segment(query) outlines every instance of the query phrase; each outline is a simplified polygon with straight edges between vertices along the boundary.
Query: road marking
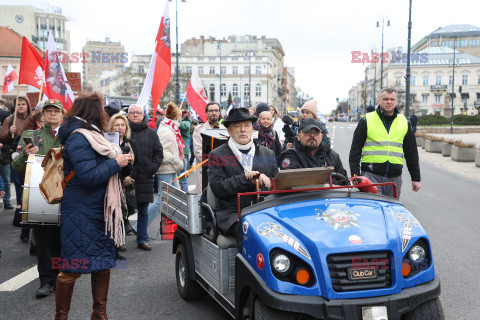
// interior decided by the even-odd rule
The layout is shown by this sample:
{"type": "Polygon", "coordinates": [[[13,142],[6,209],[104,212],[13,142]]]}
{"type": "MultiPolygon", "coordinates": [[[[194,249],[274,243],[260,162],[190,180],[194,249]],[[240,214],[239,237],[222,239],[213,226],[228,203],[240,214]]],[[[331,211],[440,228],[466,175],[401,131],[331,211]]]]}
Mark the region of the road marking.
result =
{"type": "Polygon", "coordinates": [[[5,281],[4,283],[0,284],[0,292],[3,291],[8,291],[10,292],[15,291],[21,288],[39,277],[38,271],[37,268],[37,264],[29,269],[14,277],[9,280],[5,281]]]}

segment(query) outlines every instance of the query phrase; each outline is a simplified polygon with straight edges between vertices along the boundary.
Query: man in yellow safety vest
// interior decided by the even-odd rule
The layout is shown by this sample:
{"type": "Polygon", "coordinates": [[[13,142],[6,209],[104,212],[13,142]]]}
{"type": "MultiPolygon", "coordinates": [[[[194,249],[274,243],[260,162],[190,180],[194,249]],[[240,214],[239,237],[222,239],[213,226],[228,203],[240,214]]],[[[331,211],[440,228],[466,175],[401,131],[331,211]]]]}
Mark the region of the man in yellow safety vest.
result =
{"type": "MultiPolygon", "coordinates": [[[[420,188],[420,172],[418,152],[415,137],[410,124],[404,115],[399,113],[396,107],[397,101],[397,94],[395,89],[385,88],[380,91],[379,106],[375,112],[367,113],[365,117],[360,120],[354,133],[349,158],[350,169],[352,175],[363,175],[374,183],[396,182],[397,188],[397,197],[400,196],[402,181],[401,177],[403,165],[403,159],[405,158],[412,182],[412,190],[417,192],[420,188]]],[[[393,197],[393,186],[380,186],[377,193],[393,197]]]]}

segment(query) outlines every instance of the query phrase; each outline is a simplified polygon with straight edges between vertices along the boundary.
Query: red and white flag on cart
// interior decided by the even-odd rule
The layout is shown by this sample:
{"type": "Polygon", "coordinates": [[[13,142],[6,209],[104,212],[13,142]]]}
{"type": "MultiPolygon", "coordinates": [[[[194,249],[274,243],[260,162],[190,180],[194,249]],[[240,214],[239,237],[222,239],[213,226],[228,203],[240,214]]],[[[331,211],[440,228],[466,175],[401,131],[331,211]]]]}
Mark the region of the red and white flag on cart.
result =
{"type": "Polygon", "coordinates": [[[9,64],[6,71],[6,75],[4,81],[2,93],[5,94],[14,89],[14,81],[19,78],[18,77],[11,64],[9,64]]]}
{"type": "Polygon", "coordinates": [[[57,51],[56,45],[51,32],[49,32],[49,37],[47,47],[45,62],[46,79],[45,81],[46,85],[43,89],[49,99],[56,99],[62,102],[63,106],[67,110],[73,105],[74,95],[72,90],[69,84],[63,67],[61,63],[61,53],[57,51]]]}
{"type": "Polygon", "coordinates": [[[44,60],[33,46],[26,37],[23,37],[20,65],[19,76],[18,84],[27,84],[35,87],[39,89],[42,89],[43,70],[45,64],[44,60]]]}
{"type": "Polygon", "coordinates": [[[205,112],[205,108],[208,102],[208,98],[205,91],[197,72],[196,68],[192,68],[192,76],[186,91],[187,98],[189,103],[192,108],[203,121],[207,123],[207,117],[205,112]]]}
{"type": "Polygon", "coordinates": [[[156,112],[160,99],[164,92],[171,78],[171,49],[170,32],[169,1],[167,0],[164,11],[156,38],[156,44],[154,52],[152,56],[145,83],[137,100],[137,104],[141,106],[145,109],[151,96],[153,104],[153,108],[156,112]]]}

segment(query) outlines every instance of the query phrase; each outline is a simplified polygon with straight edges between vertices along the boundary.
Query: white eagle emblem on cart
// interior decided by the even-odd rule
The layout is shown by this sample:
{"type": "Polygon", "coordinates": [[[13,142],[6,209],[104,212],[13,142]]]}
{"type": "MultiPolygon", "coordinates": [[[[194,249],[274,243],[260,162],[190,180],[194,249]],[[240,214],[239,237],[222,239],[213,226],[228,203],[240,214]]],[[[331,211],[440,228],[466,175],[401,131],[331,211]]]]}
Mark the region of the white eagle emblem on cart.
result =
{"type": "Polygon", "coordinates": [[[353,211],[347,210],[347,206],[343,207],[345,208],[339,209],[329,209],[325,210],[315,209],[318,213],[317,214],[316,219],[325,221],[332,226],[334,226],[334,230],[337,230],[339,228],[346,228],[344,229],[350,228],[354,226],[359,227],[357,217],[361,215],[353,213],[353,211]]]}

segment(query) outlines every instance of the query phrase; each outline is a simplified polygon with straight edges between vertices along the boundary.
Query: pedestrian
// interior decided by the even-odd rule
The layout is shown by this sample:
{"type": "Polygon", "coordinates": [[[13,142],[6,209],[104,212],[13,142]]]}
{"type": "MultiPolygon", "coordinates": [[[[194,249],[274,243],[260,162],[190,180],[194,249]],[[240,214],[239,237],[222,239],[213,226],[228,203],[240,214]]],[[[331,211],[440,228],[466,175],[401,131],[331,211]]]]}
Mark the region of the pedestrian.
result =
{"type": "MultiPolygon", "coordinates": [[[[181,120],[179,126],[179,128],[184,146],[183,151],[184,156],[183,163],[183,168],[180,173],[181,174],[187,171],[189,166],[190,150],[189,142],[190,138],[191,124],[191,120],[189,116],[189,112],[185,111],[182,111],[181,120]]],[[[188,177],[183,178],[179,179],[180,189],[188,194],[189,190],[188,177]]]]}
{"type": "Polygon", "coordinates": [[[61,204],[61,253],[59,263],[60,272],[56,284],[56,320],[67,319],[70,308],[71,298],[76,280],[83,274],[91,274],[91,287],[93,299],[93,310],[91,319],[107,319],[106,310],[111,268],[116,267],[116,257],[115,246],[123,243],[123,231],[120,195],[120,182],[117,174],[134,159],[131,154],[122,154],[120,147],[108,142],[103,134],[107,127],[107,116],[103,109],[103,97],[96,93],[84,93],[77,97],[66,115],[65,120],[59,130],[60,143],[63,147],[64,171],[67,176],[73,169],[75,174],[65,187],[61,204]]]}
{"type": "Polygon", "coordinates": [[[277,133],[274,129],[272,122],[272,116],[270,111],[264,111],[259,114],[258,123],[258,136],[257,145],[265,147],[273,151],[277,160],[280,155],[282,151],[282,147],[277,133]]]}
{"type": "MultiPolygon", "coordinates": [[[[156,173],[156,178],[158,182],[158,196],[155,202],[148,208],[148,225],[150,224],[161,210],[162,192],[162,182],[166,182],[178,188],[179,184],[178,181],[172,182],[182,170],[184,167],[184,158],[183,150],[185,146],[180,132],[178,120],[181,115],[180,109],[173,103],[168,103],[165,112],[165,117],[161,122],[157,132],[159,139],[162,143],[163,151],[163,161],[156,173]]],[[[187,185],[187,192],[188,190],[188,183],[187,185]]]]}
{"type": "Polygon", "coordinates": [[[136,175],[135,186],[135,191],[138,214],[137,224],[132,228],[137,230],[137,247],[148,252],[152,248],[147,244],[148,240],[148,234],[147,230],[148,220],[148,204],[153,202],[153,179],[154,175],[162,163],[163,159],[163,149],[157,134],[152,128],[148,127],[146,118],[143,109],[140,105],[133,104],[129,107],[127,116],[132,133],[131,137],[135,142],[139,156],[134,163],[133,169],[136,175]]]}
{"type": "Polygon", "coordinates": [[[285,124],[282,120],[279,113],[277,108],[275,106],[271,105],[269,107],[270,112],[272,115],[272,120],[274,129],[277,133],[280,141],[280,144],[283,146],[285,139],[285,134],[283,130],[285,124]]]}
{"type": "MultiPolygon", "coordinates": [[[[219,123],[220,111],[220,105],[216,102],[210,102],[205,106],[205,111],[207,118],[207,122],[203,124],[199,124],[195,129],[193,136],[193,141],[195,157],[197,165],[204,160],[202,151],[203,145],[201,133],[206,130],[215,128],[220,129],[225,129],[224,125],[219,123]]],[[[201,169],[197,171],[196,178],[197,176],[195,194],[202,194],[202,171],[201,169]]]]}
{"type": "Polygon", "coordinates": [[[410,121],[413,132],[416,133],[417,130],[418,118],[415,113],[414,111],[410,117],[410,121]]]}
{"type": "Polygon", "coordinates": [[[104,109],[110,119],[113,115],[114,115],[118,113],[122,110],[121,107],[121,103],[120,101],[115,99],[116,100],[109,101],[109,102],[104,108],[104,109]]]}
{"type": "MultiPolygon", "coordinates": [[[[0,133],[0,142],[9,148],[8,155],[10,164],[13,160],[11,157],[13,153],[16,153],[19,140],[24,130],[25,121],[28,117],[32,110],[29,99],[25,96],[20,96],[14,100],[14,104],[16,112],[4,120],[0,133]]],[[[10,169],[12,179],[14,183],[16,194],[16,199],[17,205],[15,215],[19,215],[21,210],[23,191],[24,175],[10,169]]],[[[22,243],[28,243],[30,239],[30,226],[23,226],[21,229],[20,239],[22,243]]],[[[5,183],[8,182],[4,180],[5,183]]]]}
{"type": "MultiPolygon", "coordinates": [[[[137,207],[135,193],[135,179],[134,162],[130,162],[127,166],[123,167],[119,175],[122,186],[125,196],[125,202],[122,207],[125,230],[126,234],[132,231],[129,223],[128,216],[133,215],[137,207]]],[[[119,132],[119,144],[123,154],[131,154],[136,159],[140,158],[135,142],[131,138],[131,129],[125,116],[119,113],[115,113],[110,119],[108,126],[108,132],[119,132]]],[[[123,245],[117,248],[117,258],[124,259],[124,257],[119,254],[118,251],[122,252],[126,251],[126,246],[123,245]]]]}
{"type": "MultiPolygon", "coordinates": [[[[230,159],[220,166],[208,166],[208,172],[209,184],[215,197],[219,199],[219,207],[215,213],[219,230],[225,235],[238,236],[238,231],[237,223],[238,219],[238,202],[237,193],[252,192],[256,190],[256,179],[262,191],[270,189],[272,180],[278,171],[273,151],[261,146],[255,146],[253,142],[253,123],[256,119],[251,116],[247,108],[236,108],[231,110],[225,121],[229,135],[228,143],[222,145],[210,152],[208,156],[212,163],[218,162],[222,159],[230,159]]],[[[240,210],[256,202],[256,196],[247,196],[241,198],[240,210]]]]}
{"type": "MultiPolygon", "coordinates": [[[[373,183],[395,182],[397,189],[397,199],[401,195],[403,159],[405,158],[412,182],[412,190],[416,192],[420,189],[420,170],[418,153],[415,136],[411,127],[405,116],[399,113],[397,107],[397,91],[392,88],[385,88],[380,91],[379,105],[375,112],[367,113],[365,118],[360,120],[354,133],[350,151],[349,162],[352,176],[357,175],[363,175],[373,183]]],[[[377,186],[378,193],[393,197],[393,186],[377,186]]]]}
{"type": "MultiPolygon", "coordinates": [[[[63,120],[65,112],[62,103],[58,100],[51,99],[46,101],[42,109],[31,114],[25,123],[26,130],[23,132],[18,145],[20,149],[19,155],[12,161],[12,168],[16,171],[24,175],[26,170],[28,157],[30,154],[45,155],[52,148],[60,147],[58,132],[58,128],[61,124],[63,120]],[[33,145],[24,143],[26,138],[30,138],[34,141],[33,145]]],[[[58,258],[60,255],[60,226],[52,225],[42,225],[33,225],[33,232],[35,241],[38,264],[37,262],[37,266],[40,282],[40,286],[36,293],[36,298],[40,299],[48,296],[54,291],[58,273],[58,269],[52,269],[52,258],[58,258]]]]}

